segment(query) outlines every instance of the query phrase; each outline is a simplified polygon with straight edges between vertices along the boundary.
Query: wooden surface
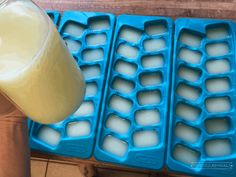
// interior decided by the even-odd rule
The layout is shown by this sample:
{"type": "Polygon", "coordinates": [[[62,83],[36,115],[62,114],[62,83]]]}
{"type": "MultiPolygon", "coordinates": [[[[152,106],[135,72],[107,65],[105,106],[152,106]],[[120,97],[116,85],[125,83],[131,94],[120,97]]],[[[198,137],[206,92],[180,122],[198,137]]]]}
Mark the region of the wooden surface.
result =
{"type": "Polygon", "coordinates": [[[42,7],[46,9],[57,10],[61,11],[68,10],[92,11],[103,12],[109,12],[117,15],[125,13],[128,14],[154,15],[162,16],[179,17],[199,17],[229,19],[236,20],[236,1],[234,0],[180,0],[33,0],[37,3],[42,7]]]}
{"type": "MultiPolygon", "coordinates": [[[[185,0],[34,0],[38,5],[48,10],[58,10],[62,12],[66,10],[91,11],[104,12],[109,12],[117,15],[125,13],[128,14],[152,15],[161,16],[169,16],[174,18],[181,17],[199,17],[210,18],[229,19],[236,20],[236,1],[234,0],[185,0]]],[[[32,152],[32,177],[82,177],[79,173],[79,165],[88,163],[94,165],[98,171],[99,177],[144,177],[167,176],[183,176],[185,175],[180,175],[168,173],[166,169],[161,172],[157,172],[121,167],[109,164],[98,162],[94,159],[83,160],[74,158],[69,158],[52,155],[48,155],[37,152],[32,152]]]]}

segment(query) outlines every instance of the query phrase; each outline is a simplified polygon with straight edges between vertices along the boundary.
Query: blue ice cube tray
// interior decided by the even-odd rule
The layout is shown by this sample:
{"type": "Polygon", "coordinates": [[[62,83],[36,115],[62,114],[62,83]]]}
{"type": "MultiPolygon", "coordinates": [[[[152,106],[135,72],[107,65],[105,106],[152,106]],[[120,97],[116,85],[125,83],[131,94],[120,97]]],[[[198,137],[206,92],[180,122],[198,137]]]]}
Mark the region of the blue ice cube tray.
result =
{"type": "Polygon", "coordinates": [[[58,29],[60,33],[62,38],[66,41],[68,39],[81,44],[80,49],[74,51],[73,49],[72,54],[78,63],[82,70],[87,67],[94,67],[99,68],[101,74],[87,78],[85,76],[86,84],[94,84],[97,88],[97,92],[93,95],[86,95],[83,103],[88,102],[93,103],[94,110],[92,114],[87,115],[87,114],[79,115],[75,114],[63,121],[55,124],[48,125],[44,125],[37,123],[33,122],[32,127],[30,133],[30,144],[32,149],[38,150],[50,153],[74,157],[84,158],[88,158],[92,156],[93,148],[95,143],[95,139],[97,127],[97,123],[99,119],[100,107],[103,95],[104,86],[105,82],[107,66],[109,58],[111,42],[112,42],[112,36],[114,27],[115,19],[113,15],[106,13],[82,12],[66,11],[61,17],[60,21],[58,21],[60,16],[58,12],[53,11],[49,11],[48,13],[50,17],[51,17],[55,24],[58,24],[58,29]],[[89,123],[90,127],[90,131],[89,135],[78,137],[68,137],[66,129],[68,124],[81,121],[89,123]],[[59,142],[56,146],[52,146],[42,141],[38,137],[38,133],[42,127],[48,127],[59,132],[61,137],[59,142]],[[87,36],[94,34],[102,34],[106,35],[106,39],[105,44],[92,46],[88,45],[86,40],[87,36]],[[103,51],[103,57],[95,60],[84,61],[84,52],[87,50],[94,50],[98,49],[103,51]],[[95,23],[100,20],[107,20],[109,23],[109,27],[103,30],[99,29],[97,30],[91,29],[90,23],[95,23]],[[79,31],[83,27],[83,33],[79,36],[74,36],[77,32],[72,30],[73,34],[70,34],[71,30],[65,31],[66,27],[71,24],[77,27],[79,31]]]}
{"type": "Polygon", "coordinates": [[[172,22],[171,18],[146,16],[122,15],[117,17],[116,29],[114,35],[113,48],[110,65],[108,72],[108,81],[105,88],[105,93],[108,94],[104,97],[101,114],[101,119],[99,123],[99,132],[96,143],[94,154],[96,159],[107,162],[110,162],[133,167],[139,167],[149,169],[158,169],[162,168],[165,162],[164,157],[166,145],[166,131],[168,112],[169,88],[171,57],[172,29],[172,22]],[[136,146],[133,140],[134,135],[138,132],[152,131],[156,134],[158,141],[157,143],[147,148],[138,146],[136,146]],[[142,110],[156,110],[160,116],[160,121],[151,125],[142,125],[138,124],[135,118],[136,113],[142,110]],[[126,153],[117,155],[104,149],[103,145],[105,140],[110,136],[122,141],[127,147],[126,153]],[[107,127],[107,121],[111,116],[115,116],[118,118],[129,121],[130,127],[127,132],[117,132],[107,127]],[[159,51],[146,51],[144,47],[144,41],[153,39],[163,39],[167,45],[159,51]],[[130,112],[124,112],[118,108],[113,108],[110,102],[113,97],[118,97],[122,99],[127,100],[132,104],[130,112]],[[146,93],[148,94],[152,92],[160,94],[160,101],[152,104],[141,104],[139,98],[139,94],[146,93]],[[139,78],[144,74],[160,74],[161,79],[161,83],[145,86],[139,78]],[[164,62],[163,66],[151,66],[147,67],[142,65],[143,59],[149,56],[161,56],[164,62]],[[131,30],[139,31],[141,35],[139,41],[125,40],[120,34],[125,27],[131,30]],[[134,59],[119,53],[118,48],[125,44],[138,49],[138,54],[134,59]],[[129,93],[124,92],[113,87],[113,83],[118,79],[121,79],[133,85],[133,90],[129,93]],[[132,76],[123,73],[116,69],[119,62],[126,62],[134,66],[136,70],[132,76]],[[146,28],[152,25],[164,25],[167,31],[153,36],[146,33],[146,28]]]}
{"type": "Polygon", "coordinates": [[[167,165],[172,170],[194,175],[212,176],[216,177],[231,176],[236,176],[236,142],[235,129],[236,123],[235,119],[236,115],[235,105],[236,95],[235,82],[236,84],[235,59],[235,42],[236,26],[232,21],[222,20],[198,19],[180,18],[175,21],[175,25],[173,61],[170,112],[169,132],[167,154],[167,165]],[[230,101],[231,109],[220,112],[223,108],[218,107],[219,112],[214,112],[206,107],[206,103],[212,98],[224,98],[230,101]],[[208,80],[222,78],[226,79],[229,83],[230,88],[227,90],[214,93],[205,84],[210,81],[208,80]],[[176,129],[177,125],[181,127],[186,126],[191,127],[198,135],[195,141],[184,138],[180,135],[176,134],[176,129]],[[222,60],[227,60],[231,69],[226,72],[217,72],[213,73],[208,66],[209,62],[221,61],[222,60]],[[192,100],[179,92],[177,91],[182,83],[198,91],[199,97],[194,100],[192,100]],[[211,56],[208,48],[210,45],[225,43],[230,51],[226,54],[220,54],[216,56],[211,56]],[[208,123],[209,123],[213,120],[216,120],[228,123],[228,128],[224,130],[219,130],[219,133],[206,128],[208,123]],[[219,39],[212,39],[212,36],[207,36],[207,31],[214,28],[225,28],[228,33],[226,37],[219,39]],[[184,56],[180,54],[182,49],[187,49],[191,51],[198,52],[201,56],[199,61],[186,61],[184,56]],[[219,154],[215,157],[213,151],[207,151],[207,149],[218,146],[218,153],[221,149],[217,141],[223,142],[228,145],[228,154],[219,154]],[[182,40],[180,36],[184,33],[190,35],[197,37],[197,36],[201,38],[200,46],[182,40]],[[181,153],[179,149],[184,147],[184,151],[191,156],[194,156],[192,162],[188,163],[182,161],[178,158],[185,158],[174,154],[175,150],[181,153]],[[198,78],[192,79],[188,77],[183,77],[179,72],[183,67],[187,68],[198,73],[198,78]],[[188,106],[191,114],[185,115],[178,111],[184,106],[188,106]],[[209,147],[209,142],[214,143],[209,147]]]}
{"type": "MultiPolygon", "coordinates": [[[[170,170],[192,175],[213,176],[223,177],[228,175],[236,176],[235,135],[235,82],[235,40],[236,28],[235,23],[227,20],[195,19],[181,18],[176,20],[173,25],[170,18],[150,16],[122,15],[117,17],[116,24],[114,16],[106,13],[80,12],[71,11],[65,12],[61,18],[57,11],[48,11],[49,15],[57,26],[62,37],[65,41],[70,40],[81,44],[79,51],[70,51],[82,69],[92,66],[99,66],[101,75],[94,78],[86,79],[87,84],[93,83],[97,85],[97,93],[93,96],[86,96],[84,101],[92,101],[94,105],[94,115],[80,116],[73,115],[61,122],[51,125],[44,125],[29,121],[31,148],[49,153],[82,158],[88,158],[94,155],[97,160],[132,167],[156,170],[160,169],[166,164],[170,170]],[[66,125],[78,121],[88,121],[92,127],[89,135],[78,138],[67,137],[66,125]],[[38,139],[38,131],[46,126],[61,133],[61,138],[57,146],[51,146],[38,139]],[[209,98],[225,98],[230,101],[230,110],[218,113],[209,112],[205,105],[209,98]],[[158,143],[149,147],[140,147],[134,142],[134,138],[138,133],[147,131],[156,132],[158,143]],[[216,93],[209,92],[206,84],[207,80],[222,78],[229,82],[230,89],[216,93]],[[137,112],[153,110],[159,113],[159,122],[148,125],[141,124],[137,119],[137,112]],[[222,156],[214,157],[206,149],[208,142],[212,142],[216,147],[218,139],[229,145],[228,153],[222,156]],[[104,143],[107,137],[117,141],[122,141],[126,150],[123,155],[116,155],[105,148],[104,143]],[[221,61],[226,59],[231,69],[224,73],[208,73],[207,62],[221,61]],[[227,44],[229,50],[228,54],[217,56],[209,56],[205,46],[219,43],[227,44]],[[84,61],[83,52],[90,49],[100,49],[104,50],[104,59],[97,61],[84,61]],[[87,46],[86,37],[91,34],[106,34],[106,45],[98,46],[87,46]],[[145,50],[145,41],[152,39],[164,39],[166,48],[153,52],[145,50]],[[139,99],[140,93],[159,93],[161,101],[159,103],[142,105],[139,99]],[[115,128],[111,129],[107,122],[112,117],[128,122],[129,128],[124,132],[120,132],[115,128]],[[222,39],[212,39],[205,33],[212,28],[223,27],[227,29],[229,35],[222,39]],[[144,74],[157,74],[162,78],[160,83],[156,85],[144,85],[140,79],[144,74]],[[227,122],[228,127],[218,132],[211,132],[205,127],[213,120],[227,122]],[[108,19],[110,23],[110,28],[106,30],[92,30],[89,25],[92,21],[108,19]],[[187,93],[178,92],[179,85],[193,88],[200,95],[195,101],[185,97],[187,93]],[[186,127],[191,128],[198,136],[195,142],[175,132],[179,126],[186,131],[186,127]],[[80,37],[65,32],[65,26],[71,23],[83,27],[84,31],[80,37]],[[119,54],[118,49],[123,44],[139,50],[136,58],[127,57],[130,53],[119,54]],[[123,112],[122,105],[115,107],[110,102],[115,97],[127,101],[131,106],[130,112],[123,112]],[[181,41],[180,36],[184,33],[201,38],[200,46],[192,46],[191,42],[181,41]],[[158,24],[166,26],[167,31],[157,35],[148,34],[147,27],[158,24]],[[144,57],[160,56],[165,63],[161,66],[144,64],[144,57]],[[182,49],[198,53],[201,57],[188,63],[180,53],[182,49]],[[123,38],[120,31],[125,28],[140,33],[140,39],[134,42],[131,37],[123,38]],[[114,84],[118,79],[130,84],[132,88],[130,93],[117,89],[114,84]],[[195,158],[194,160],[188,159],[189,163],[184,162],[179,159],[185,159],[184,155],[177,156],[173,153],[180,147],[195,158]],[[118,63],[124,62],[136,70],[131,77],[122,69],[117,69],[118,63]],[[190,110],[185,115],[178,112],[179,104],[190,110]],[[195,80],[187,73],[191,71],[195,73],[195,80]],[[185,68],[185,77],[179,72],[185,68]]],[[[121,89],[122,84],[118,84],[121,89]]],[[[114,145],[114,149],[119,148],[114,145]]]]}
{"type": "Polygon", "coordinates": [[[60,18],[60,13],[57,11],[52,10],[48,10],[47,13],[48,15],[52,20],[55,25],[58,25],[60,18]]]}

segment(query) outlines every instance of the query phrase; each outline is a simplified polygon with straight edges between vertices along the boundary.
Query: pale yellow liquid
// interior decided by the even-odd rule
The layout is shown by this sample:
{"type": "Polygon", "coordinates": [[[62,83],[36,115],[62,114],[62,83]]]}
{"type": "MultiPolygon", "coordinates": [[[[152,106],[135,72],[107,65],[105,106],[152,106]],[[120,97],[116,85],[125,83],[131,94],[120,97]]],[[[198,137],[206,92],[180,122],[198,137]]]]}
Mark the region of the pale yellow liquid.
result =
{"type": "Polygon", "coordinates": [[[48,17],[44,14],[30,1],[19,1],[15,2],[11,2],[4,7],[0,8],[0,90],[28,116],[35,121],[42,123],[52,123],[60,121],[64,119],[72,113],[76,111],[83,100],[85,87],[82,74],[76,63],[68,51],[64,43],[61,39],[56,29],[48,17]]]}

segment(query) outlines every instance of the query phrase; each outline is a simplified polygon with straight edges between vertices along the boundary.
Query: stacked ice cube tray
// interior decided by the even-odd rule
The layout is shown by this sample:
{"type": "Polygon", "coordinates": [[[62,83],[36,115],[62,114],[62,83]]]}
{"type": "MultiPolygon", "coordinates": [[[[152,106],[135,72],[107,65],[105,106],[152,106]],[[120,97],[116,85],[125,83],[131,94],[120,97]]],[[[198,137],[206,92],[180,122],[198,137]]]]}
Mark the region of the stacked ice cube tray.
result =
{"type": "Polygon", "coordinates": [[[30,144],[33,149],[55,154],[86,159],[94,156],[97,160],[132,167],[159,170],[166,165],[171,170],[193,175],[216,176],[221,177],[231,175],[236,177],[236,162],[235,107],[236,92],[235,87],[236,80],[235,65],[235,33],[236,25],[232,21],[222,20],[180,18],[174,21],[166,17],[122,15],[117,17],[106,13],[81,12],[69,11],[61,15],[55,11],[48,11],[49,15],[57,26],[61,35],[75,59],[82,69],[86,82],[86,96],[81,106],[75,113],[65,120],[56,124],[46,125],[30,122],[30,144]]]}

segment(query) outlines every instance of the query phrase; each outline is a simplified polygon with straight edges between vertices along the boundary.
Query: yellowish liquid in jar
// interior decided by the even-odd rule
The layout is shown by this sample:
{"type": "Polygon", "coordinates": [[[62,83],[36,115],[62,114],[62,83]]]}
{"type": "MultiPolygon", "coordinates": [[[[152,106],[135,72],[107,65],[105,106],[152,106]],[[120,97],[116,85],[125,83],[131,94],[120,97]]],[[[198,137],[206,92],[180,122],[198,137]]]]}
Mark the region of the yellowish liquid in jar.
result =
{"type": "Polygon", "coordinates": [[[18,1],[16,2],[11,2],[4,7],[0,8],[0,90],[28,116],[33,120],[42,123],[52,123],[60,121],[64,119],[72,113],[76,111],[83,100],[85,87],[82,74],[76,63],[63,42],[53,24],[46,15],[41,12],[38,7],[29,1],[18,1]]]}

